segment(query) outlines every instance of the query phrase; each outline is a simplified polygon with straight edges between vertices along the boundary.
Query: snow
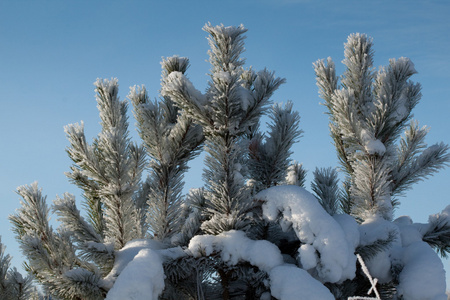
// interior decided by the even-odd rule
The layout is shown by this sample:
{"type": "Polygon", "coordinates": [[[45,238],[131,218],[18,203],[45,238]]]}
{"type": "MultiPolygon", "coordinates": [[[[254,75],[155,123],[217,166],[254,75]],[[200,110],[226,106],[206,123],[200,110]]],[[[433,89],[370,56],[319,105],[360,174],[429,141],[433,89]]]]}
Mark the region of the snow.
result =
{"type": "Polygon", "coordinates": [[[254,198],[265,201],[262,208],[264,217],[272,221],[276,221],[281,213],[282,216],[281,223],[283,230],[287,229],[292,226],[301,243],[309,245],[299,249],[300,260],[304,266],[315,266],[314,262],[307,262],[307,258],[302,260],[302,254],[312,258],[311,252],[313,247],[321,261],[316,266],[319,278],[324,282],[338,282],[342,280],[354,278],[355,274],[352,270],[356,260],[354,253],[357,233],[353,231],[354,237],[348,237],[339,223],[325,211],[313,195],[300,186],[278,186],[270,188],[259,193],[254,198]]]}
{"type": "Polygon", "coordinates": [[[375,154],[383,155],[386,151],[386,147],[384,145],[379,139],[375,139],[367,130],[363,129],[362,129],[360,134],[361,136],[361,140],[366,151],[368,153],[372,155],[375,154]]]}
{"type": "Polygon", "coordinates": [[[429,222],[431,223],[435,221],[439,218],[446,218],[449,222],[450,220],[450,205],[449,205],[439,214],[435,214],[430,216],[429,218],[429,222]]]}
{"type": "Polygon", "coordinates": [[[286,264],[273,268],[269,275],[270,275],[270,283],[272,296],[273,296],[280,300],[295,300],[299,299],[306,300],[314,300],[318,299],[323,300],[333,300],[334,298],[327,288],[318,281],[311,277],[308,272],[293,265],[286,264]],[[302,298],[299,298],[300,294],[302,298]]]}
{"type": "Polygon", "coordinates": [[[246,261],[269,274],[271,292],[273,296],[280,300],[289,300],[298,299],[298,295],[302,294],[302,299],[306,300],[323,299],[334,299],[328,289],[315,279],[306,271],[291,264],[284,264],[282,256],[277,246],[265,240],[251,240],[241,231],[232,230],[220,234],[216,236],[208,235],[195,236],[190,242],[188,248],[194,257],[207,256],[216,253],[220,253],[222,261],[230,265],[235,265],[242,261],[246,261]]]}
{"type": "Polygon", "coordinates": [[[188,248],[194,257],[199,257],[204,255],[208,256],[214,253],[220,253],[222,260],[230,265],[235,265],[242,261],[246,261],[262,270],[267,272],[274,267],[283,263],[283,258],[280,251],[276,245],[264,240],[259,240],[257,241],[249,239],[242,231],[231,230],[231,231],[224,232],[216,236],[212,235],[201,235],[193,237],[190,242],[188,248]]]}
{"type": "Polygon", "coordinates": [[[403,268],[399,276],[398,294],[409,300],[433,300],[447,300],[445,293],[446,289],[445,272],[442,261],[436,252],[427,243],[422,241],[423,236],[431,224],[441,220],[448,221],[450,213],[450,204],[441,213],[429,216],[429,224],[423,224],[413,223],[410,217],[404,216],[398,218],[393,222],[399,227],[402,245],[402,248],[396,249],[398,259],[403,266],[403,268]]]}
{"type": "Polygon", "coordinates": [[[303,244],[298,250],[301,264],[304,269],[308,270],[313,268],[317,266],[318,260],[318,258],[315,249],[312,245],[308,244],[303,244]]]}
{"type": "Polygon", "coordinates": [[[121,300],[125,299],[136,300],[143,300],[152,299],[157,300],[164,288],[164,272],[160,256],[153,250],[148,249],[141,249],[138,253],[127,265],[123,270],[112,288],[108,293],[106,299],[109,300],[121,300]]]}
{"type": "Polygon", "coordinates": [[[397,59],[393,58],[389,59],[390,63],[390,64],[394,64],[400,69],[406,69],[408,70],[404,73],[415,74],[417,73],[414,63],[408,58],[406,57],[401,57],[397,59]]]}
{"type": "Polygon", "coordinates": [[[409,111],[406,105],[408,100],[406,95],[405,94],[405,90],[400,96],[398,100],[396,101],[396,105],[394,114],[394,118],[396,122],[399,122],[403,120],[408,116],[409,112],[409,111]]]}
{"type": "MultiPolygon", "coordinates": [[[[360,239],[359,225],[357,223],[354,218],[346,214],[337,214],[332,216],[339,224],[342,228],[344,232],[346,241],[349,245],[349,249],[355,249],[359,245],[360,239]]],[[[354,251],[350,251],[346,254],[348,254],[348,263],[346,268],[344,268],[341,280],[340,281],[347,279],[353,279],[355,275],[356,271],[356,256],[354,255],[354,251]]]]}
{"type": "MultiPolygon", "coordinates": [[[[392,279],[390,271],[391,265],[398,264],[403,268],[399,276],[398,294],[409,300],[436,300],[441,299],[446,300],[445,292],[446,288],[445,277],[445,273],[442,262],[436,252],[426,243],[422,241],[423,235],[429,224],[414,224],[409,216],[403,216],[398,218],[393,222],[386,221],[380,217],[367,220],[360,226],[361,238],[361,245],[368,245],[380,239],[387,239],[390,233],[395,233],[395,239],[387,250],[379,252],[376,256],[365,262],[371,275],[381,283],[389,282],[392,279]]],[[[444,215],[448,212],[447,208],[439,215],[444,215]]],[[[430,215],[430,222],[434,217],[430,215]]]]}
{"type": "Polygon", "coordinates": [[[104,288],[111,288],[107,295],[107,300],[125,299],[139,300],[149,299],[149,295],[153,295],[151,299],[158,299],[164,288],[164,274],[162,262],[164,256],[175,258],[186,254],[179,248],[165,249],[164,245],[160,242],[149,239],[139,239],[128,242],[121,250],[116,251],[115,256],[115,263],[111,271],[103,281],[104,288]]]}
{"type": "Polygon", "coordinates": [[[237,184],[243,185],[245,182],[244,178],[241,172],[242,168],[242,165],[239,163],[235,163],[234,166],[233,174],[234,182],[237,184]]]}
{"type": "Polygon", "coordinates": [[[413,242],[422,241],[423,233],[428,226],[428,224],[413,224],[412,219],[408,216],[402,216],[393,221],[398,227],[400,231],[401,242],[403,247],[406,247],[413,243],[413,242]]]}
{"type": "Polygon", "coordinates": [[[115,256],[115,262],[113,267],[109,274],[105,277],[104,281],[106,286],[112,286],[116,277],[120,275],[125,268],[137,255],[142,249],[150,248],[153,249],[162,249],[164,248],[163,244],[153,240],[149,239],[138,239],[129,242],[120,250],[116,251],[115,256]]]}
{"type": "Polygon", "coordinates": [[[339,224],[342,228],[344,231],[346,240],[350,244],[352,248],[356,248],[359,245],[360,241],[360,235],[359,226],[355,219],[349,215],[345,214],[337,214],[332,216],[339,224]]]}
{"type": "Polygon", "coordinates": [[[189,79],[185,75],[180,72],[174,71],[169,74],[166,78],[161,90],[161,96],[170,96],[175,91],[186,91],[189,96],[189,100],[195,103],[200,106],[206,105],[206,96],[202,94],[199,90],[197,90],[189,79]]]}
{"type": "Polygon", "coordinates": [[[289,166],[287,170],[286,179],[285,177],[286,184],[291,185],[298,185],[298,170],[303,166],[295,161],[290,165],[289,166]]]}
{"type": "Polygon", "coordinates": [[[378,240],[388,240],[390,233],[399,234],[399,228],[394,223],[390,222],[379,216],[373,216],[375,217],[369,218],[362,223],[359,228],[360,232],[360,243],[362,246],[369,245],[373,243],[378,240]]]}
{"type": "Polygon", "coordinates": [[[241,86],[237,87],[236,86],[238,97],[240,98],[241,102],[241,106],[242,110],[247,111],[249,106],[254,102],[254,100],[253,96],[249,90],[241,86]]]}
{"type": "Polygon", "coordinates": [[[298,180],[295,165],[290,165],[287,170],[287,172],[285,180],[287,184],[292,185],[297,185],[298,180]]]}
{"type": "Polygon", "coordinates": [[[213,72],[213,77],[214,81],[222,82],[226,84],[230,84],[231,82],[231,76],[230,72],[224,71],[213,72]]]}
{"type": "Polygon", "coordinates": [[[405,248],[402,254],[402,260],[404,267],[399,276],[398,295],[402,295],[404,299],[413,300],[447,300],[446,291],[445,273],[442,262],[432,248],[426,243],[422,241],[418,241],[405,248]]]}
{"type": "MultiPolygon", "coordinates": [[[[391,267],[400,267],[398,295],[408,300],[446,300],[445,272],[440,258],[428,244],[422,241],[423,235],[429,224],[414,224],[409,216],[402,216],[391,222],[377,216],[368,219],[359,226],[352,216],[344,214],[329,215],[322,207],[314,196],[301,187],[295,186],[275,186],[259,193],[254,197],[264,202],[262,208],[264,217],[272,221],[279,221],[285,230],[292,229],[301,242],[297,259],[302,268],[297,267],[296,261],[287,264],[278,247],[267,240],[252,240],[242,231],[232,230],[216,235],[198,235],[192,238],[186,250],[179,247],[166,249],[163,244],[149,239],[131,241],[122,249],[115,253],[116,259],[113,269],[103,281],[102,285],[109,290],[106,300],[127,299],[158,299],[164,289],[164,274],[163,263],[165,259],[175,259],[189,254],[195,257],[218,255],[224,263],[233,266],[243,262],[247,262],[268,274],[267,285],[272,296],[280,300],[303,299],[309,300],[320,299],[335,299],[323,283],[328,282],[342,282],[347,279],[353,279],[356,272],[356,247],[370,245],[378,241],[395,237],[389,247],[364,262],[368,278],[371,278],[372,286],[392,280],[391,267]]],[[[430,216],[430,222],[434,222],[438,219],[448,220],[450,213],[450,205],[439,214],[430,216]]],[[[84,276],[82,269],[70,270],[64,275],[76,278],[84,276]]],[[[270,295],[266,293],[260,299],[269,299],[270,295]]],[[[367,297],[363,299],[376,299],[367,297]]]]}
{"type": "Polygon", "coordinates": [[[378,252],[375,256],[365,261],[370,273],[373,277],[378,279],[380,283],[384,283],[389,282],[392,278],[390,270],[391,268],[391,251],[393,247],[401,247],[401,240],[399,228],[393,223],[377,216],[365,220],[359,227],[361,240],[359,245],[364,246],[374,244],[378,240],[388,240],[393,234],[395,238],[388,250],[378,252]]]}

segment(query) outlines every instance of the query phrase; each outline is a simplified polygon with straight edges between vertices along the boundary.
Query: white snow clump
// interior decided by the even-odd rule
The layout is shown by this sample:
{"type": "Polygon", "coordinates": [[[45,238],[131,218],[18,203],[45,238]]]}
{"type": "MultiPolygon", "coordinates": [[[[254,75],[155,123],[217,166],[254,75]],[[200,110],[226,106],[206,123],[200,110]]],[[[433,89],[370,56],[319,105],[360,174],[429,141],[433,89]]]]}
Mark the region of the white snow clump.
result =
{"type": "MultiPolygon", "coordinates": [[[[303,245],[298,251],[301,264],[306,269],[316,268],[319,278],[324,282],[329,282],[333,283],[354,278],[355,272],[356,256],[354,255],[356,242],[359,239],[357,230],[351,230],[346,233],[338,222],[326,212],[315,197],[303,188],[296,186],[276,186],[258,193],[254,198],[265,201],[262,208],[264,217],[272,221],[276,221],[281,213],[282,217],[281,226],[287,230],[292,226],[296,234],[303,245]],[[320,263],[314,261],[312,253],[313,251],[317,252],[317,256],[320,256],[320,263]]],[[[347,222],[347,226],[356,226],[356,223],[352,225],[347,221],[342,221],[342,223],[347,222]]]]}

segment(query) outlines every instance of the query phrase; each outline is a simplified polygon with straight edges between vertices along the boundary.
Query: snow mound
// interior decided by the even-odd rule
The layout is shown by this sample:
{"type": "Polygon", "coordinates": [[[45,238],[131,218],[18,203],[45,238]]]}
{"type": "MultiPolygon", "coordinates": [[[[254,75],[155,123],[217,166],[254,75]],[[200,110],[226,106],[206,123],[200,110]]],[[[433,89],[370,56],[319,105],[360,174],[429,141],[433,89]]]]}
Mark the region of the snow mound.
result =
{"type": "Polygon", "coordinates": [[[302,299],[307,300],[314,300],[318,299],[322,300],[335,299],[328,289],[321,283],[310,276],[308,272],[293,265],[286,264],[275,267],[270,273],[270,278],[271,292],[273,296],[280,300],[295,300],[299,299],[300,294],[302,299]]]}
{"type": "MultiPolygon", "coordinates": [[[[409,216],[398,217],[394,222],[390,222],[381,218],[375,218],[367,220],[360,226],[361,238],[361,245],[369,245],[379,240],[388,240],[390,235],[394,237],[394,239],[387,249],[379,252],[376,256],[369,259],[366,263],[370,273],[374,277],[381,283],[389,282],[392,278],[391,271],[391,266],[400,267],[401,271],[399,275],[399,283],[397,287],[397,294],[405,299],[412,300],[447,300],[445,293],[446,289],[445,274],[442,262],[438,255],[427,243],[422,241],[423,234],[427,229],[430,224],[425,224],[413,223],[409,216]]],[[[429,220],[434,220],[432,215],[429,220]]],[[[446,210],[441,214],[445,215],[446,210]]]]}
{"type": "Polygon", "coordinates": [[[282,255],[277,246],[265,240],[251,240],[241,231],[232,230],[215,236],[211,235],[194,236],[191,240],[188,248],[194,257],[207,256],[216,253],[220,253],[222,260],[230,265],[235,265],[240,262],[246,261],[269,274],[271,294],[279,300],[290,300],[298,299],[298,295],[302,294],[302,299],[307,300],[321,299],[325,300],[334,298],[327,288],[314,278],[306,271],[290,264],[284,264],[282,255]]]}
{"type": "Polygon", "coordinates": [[[299,258],[302,266],[306,269],[316,268],[319,277],[322,281],[334,283],[347,279],[352,279],[355,275],[356,256],[354,255],[355,247],[359,238],[358,236],[359,232],[354,228],[345,233],[341,225],[341,223],[351,227],[357,226],[356,224],[350,225],[350,221],[343,218],[339,222],[327,213],[312,194],[300,187],[292,186],[278,186],[270,188],[259,193],[254,198],[265,201],[263,205],[263,213],[266,218],[272,221],[277,221],[281,213],[282,218],[280,222],[283,229],[286,230],[292,227],[303,245],[299,250],[299,258]],[[320,257],[320,261],[315,258],[320,257]]]}
{"type": "Polygon", "coordinates": [[[360,232],[360,246],[366,246],[378,243],[384,241],[392,240],[390,245],[385,250],[379,251],[376,255],[365,261],[370,273],[373,277],[378,279],[380,283],[386,283],[392,280],[391,272],[392,260],[392,254],[395,249],[401,248],[401,238],[399,228],[393,223],[379,216],[373,216],[362,223],[359,228],[360,232]]]}
{"type": "Polygon", "coordinates": [[[243,231],[230,230],[232,231],[224,232],[216,236],[208,235],[195,236],[190,242],[188,248],[194,257],[199,257],[203,255],[209,256],[214,253],[220,253],[222,260],[230,265],[235,265],[242,261],[246,261],[266,272],[270,271],[274,267],[283,263],[283,258],[280,251],[276,245],[264,240],[259,240],[257,241],[249,239],[243,231]]]}
{"type": "Polygon", "coordinates": [[[134,300],[143,300],[152,299],[157,300],[164,288],[164,272],[160,256],[153,250],[147,248],[139,251],[132,261],[127,264],[116,281],[112,289],[108,293],[106,299],[109,300],[121,300],[125,299],[134,300]]]}
{"type": "Polygon", "coordinates": [[[141,239],[128,242],[121,250],[115,252],[115,263],[111,271],[104,279],[103,284],[106,288],[111,288],[107,295],[107,300],[121,300],[125,299],[136,300],[158,299],[158,296],[164,291],[164,280],[163,259],[168,258],[176,259],[181,256],[186,255],[180,247],[165,249],[165,246],[160,242],[148,239],[141,239]]]}
{"type": "Polygon", "coordinates": [[[447,300],[446,291],[445,273],[442,262],[431,247],[425,242],[420,241],[413,243],[404,249],[402,259],[404,267],[399,276],[398,294],[409,300],[447,300]]]}
{"type": "Polygon", "coordinates": [[[153,240],[147,239],[138,239],[129,242],[121,249],[115,252],[115,262],[113,267],[109,274],[105,277],[104,282],[105,287],[112,287],[116,278],[121,274],[124,269],[137,255],[142,249],[162,249],[164,248],[163,244],[153,240]]]}
{"type": "Polygon", "coordinates": [[[370,133],[366,130],[362,129],[360,135],[361,133],[361,139],[365,149],[367,153],[372,154],[370,155],[377,154],[382,155],[386,152],[386,148],[382,142],[378,139],[373,138],[370,133]]]}

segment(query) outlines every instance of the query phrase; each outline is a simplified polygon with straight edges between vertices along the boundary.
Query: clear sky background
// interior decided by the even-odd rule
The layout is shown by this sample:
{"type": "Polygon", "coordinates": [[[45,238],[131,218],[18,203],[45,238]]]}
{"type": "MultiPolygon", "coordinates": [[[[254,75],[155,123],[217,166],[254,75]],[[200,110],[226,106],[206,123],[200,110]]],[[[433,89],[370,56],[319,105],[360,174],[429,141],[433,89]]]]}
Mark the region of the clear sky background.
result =
{"type": "MultiPolygon", "coordinates": [[[[442,141],[450,144],[450,1],[333,1],[296,0],[160,1],[63,1],[59,0],[43,1],[0,0],[0,234],[9,254],[14,256],[13,265],[20,267],[23,259],[7,218],[20,206],[20,200],[15,191],[18,186],[38,181],[49,201],[65,192],[74,193],[80,201],[79,191],[69,183],[63,172],[69,170],[70,162],[64,150],[68,145],[63,128],[67,124],[84,120],[87,138],[91,141],[100,129],[93,84],[96,78],[117,77],[121,86],[120,95],[124,100],[131,86],[145,84],[152,97],[157,97],[160,86],[160,61],[162,56],[179,55],[189,57],[192,64],[187,75],[200,91],[205,89],[209,71],[206,34],[202,29],[205,23],[232,25],[243,24],[247,29],[246,50],[247,65],[259,70],[266,67],[288,81],[275,93],[273,100],[279,102],[292,101],[302,117],[300,124],[305,133],[294,149],[293,159],[303,163],[310,175],[316,167],[339,166],[328,132],[328,118],[318,96],[312,64],[318,59],[331,56],[337,65],[338,74],[342,74],[343,45],[349,34],[357,32],[366,33],[374,38],[375,66],[386,65],[389,58],[408,57],[413,61],[418,72],[412,79],[422,84],[422,100],[414,110],[415,119],[431,128],[427,141],[430,145],[442,141]]],[[[402,198],[395,216],[410,215],[415,222],[426,222],[430,214],[438,213],[450,203],[450,169],[447,168],[428,180],[418,184],[402,198]]],[[[186,180],[186,187],[201,187],[202,160],[191,163],[192,169],[186,180]]],[[[443,262],[450,274],[450,264],[448,260],[443,262]]],[[[130,110],[130,125],[135,123],[130,110]]],[[[136,139],[135,127],[130,126],[136,139]]]]}

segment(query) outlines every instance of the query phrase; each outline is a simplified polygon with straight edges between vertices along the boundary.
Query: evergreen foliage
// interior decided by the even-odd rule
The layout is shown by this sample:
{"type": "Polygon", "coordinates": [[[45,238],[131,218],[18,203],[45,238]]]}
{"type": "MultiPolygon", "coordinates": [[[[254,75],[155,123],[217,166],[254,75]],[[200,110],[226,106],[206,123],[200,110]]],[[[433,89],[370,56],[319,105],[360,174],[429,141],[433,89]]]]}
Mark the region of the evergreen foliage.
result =
{"type": "Polygon", "coordinates": [[[316,194],[319,201],[324,208],[330,215],[334,215],[338,213],[340,209],[339,205],[339,201],[340,193],[338,183],[338,174],[336,170],[330,168],[326,169],[316,169],[313,174],[314,176],[314,180],[311,187],[314,193],[316,194]]]}
{"type": "MultiPolygon", "coordinates": [[[[242,26],[236,27],[212,26],[208,24],[203,29],[210,34],[208,41],[211,49],[208,53],[210,57],[211,69],[210,79],[207,91],[204,95],[194,88],[192,84],[182,72],[172,71],[162,82],[162,96],[168,96],[190,117],[202,126],[205,134],[207,155],[205,162],[206,167],[204,175],[207,193],[205,194],[207,202],[205,213],[209,215],[208,219],[202,223],[202,230],[207,233],[215,234],[234,229],[244,229],[250,224],[245,215],[251,206],[249,189],[246,187],[242,167],[246,149],[243,137],[254,126],[258,123],[259,119],[269,102],[269,98],[284,80],[274,77],[273,73],[266,70],[257,73],[250,69],[243,69],[244,59],[240,57],[244,50],[243,35],[247,30],[242,26]]],[[[298,116],[281,122],[294,122],[286,131],[291,131],[298,123],[298,116]]],[[[283,114],[281,108],[274,108],[275,119],[277,113],[283,114]]],[[[279,145],[287,148],[291,145],[279,145]]]]}
{"type": "MultiPolygon", "coordinates": [[[[163,240],[180,231],[181,225],[179,216],[182,202],[181,195],[184,184],[182,180],[184,173],[188,169],[187,163],[198,154],[204,139],[201,126],[194,124],[192,119],[178,109],[169,97],[164,97],[161,101],[153,102],[149,99],[145,87],[135,87],[130,90],[129,99],[133,102],[135,116],[138,122],[139,134],[145,145],[148,155],[152,159],[149,165],[150,175],[145,183],[144,203],[143,210],[147,212],[145,223],[154,239],[163,240]]],[[[166,82],[168,74],[175,72],[185,73],[189,65],[188,59],[174,56],[163,60],[162,65],[162,82],[166,82]]]]}
{"type": "MultiPolygon", "coordinates": [[[[410,292],[410,270],[423,260],[436,263],[434,247],[445,257],[450,248],[450,205],[441,213],[430,217],[429,224],[414,224],[407,217],[392,221],[396,200],[415,183],[433,174],[449,162],[448,146],[441,143],[428,147],[424,141],[427,129],[412,121],[411,111],[420,99],[420,85],[408,80],[416,71],[411,61],[405,58],[391,60],[389,67],[373,71],[373,43],[367,35],[351,34],[345,46],[345,74],[338,80],[332,59],[317,61],[315,67],[319,89],[330,116],[330,130],[345,177],[343,187],[339,186],[339,174],[337,169],[316,169],[311,187],[316,197],[305,190],[306,172],[301,164],[291,160],[292,146],[301,136],[300,117],[289,100],[285,105],[271,103],[271,96],[285,81],[266,69],[258,72],[244,66],[244,27],[207,26],[203,29],[208,33],[210,72],[206,93],[199,92],[187,77],[189,59],[177,56],[162,58],[161,98],[151,100],[144,86],[133,86],[128,95],[143,145],[134,144],[129,137],[126,101],[119,101],[117,79],[99,80],[95,83],[102,130],[90,145],[86,141],[83,123],[67,125],[66,132],[70,145],[66,151],[73,162],[67,177],[82,190],[86,217],[78,210],[74,195],[66,194],[55,199],[51,209],[37,183],[18,188],[22,207],[10,218],[18,240],[27,259],[26,268],[42,286],[45,292],[59,299],[123,299],[124,295],[145,299],[334,299],[365,299],[368,290],[376,291],[376,299],[399,299],[410,292]],[[183,177],[188,169],[188,162],[197,156],[203,148],[206,153],[203,175],[205,186],[183,195],[183,177]],[[260,119],[265,113],[269,116],[268,133],[259,131],[260,119]],[[56,214],[61,225],[56,231],[49,224],[50,210],[56,214]],[[397,253],[406,253],[405,259],[397,253]]],[[[0,246],[0,288],[10,291],[21,279],[15,272],[7,273],[9,258],[0,246]]],[[[439,257],[436,264],[427,268],[440,281],[439,257]]],[[[439,285],[431,292],[441,296],[439,285]]]]}
{"type": "Polygon", "coordinates": [[[38,294],[35,288],[32,283],[32,276],[26,276],[25,278],[19,273],[15,267],[10,268],[11,256],[5,253],[5,246],[2,244],[0,236],[0,299],[5,300],[31,300],[38,299],[38,294]]]}
{"type": "Polygon", "coordinates": [[[268,137],[264,140],[263,134],[257,132],[251,141],[249,148],[250,149],[248,166],[251,177],[254,180],[256,192],[257,191],[286,182],[287,172],[295,172],[295,174],[291,174],[292,185],[298,182],[302,185],[301,175],[295,175],[303,172],[298,169],[296,169],[297,165],[293,166],[289,169],[290,156],[292,153],[290,150],[292,145],[300,136],[302,131],[298,129],[300,118],[298,112],[292,112],[292,102],[288,102],[284,108],[280,105],[274,105],[269,116],[273,121],[269,126],[268,137]]]}
{"type": "Polygon", "coordinates": [[[330,130],[342,168],[346,175],[345,185],[349,193],[343,193],[342,202],[354,216],[363,220],[377,214],[388,220],[393,218],[393,209],[398,203],[397,197],[410,188],[413,184],[426,178],[445,166],[450,161],[449,146],[441,143],[428,147],[424,141],[427,131],[426,127],[419,128],[417,122],[411,121],[413,109],[421,98],[421,85],[408,80],[416,73],[413,63],[407,58],[391,59],[388,66],[373,71],[373,40],[364,34],[354,34],[349,36],[345,48],[343,64],[347,67],[340,80],[336,75],[334,62],[330,59],[318,61],[314,64],[320,95],[324,100],[330,117],[330,130]]]}
{"type": "Polygon", "coordinates": [[[18,193],[24,200],[17,214],[10,217],[24,254],[28,257],[27,271],[31,272],[50,294],[63,299],[102,299],[109,288],[102,280],[112,269],[115,257],[114,251],[122,248],[128,241],[143,237],[143,225],[139,216],[139,209],[133,197],[138,188],[145,161],[144,148],[133,144],[128,136],[127,105],[125,101],[120,101],[118,97],[118,81],[114,80],[98,80],[95,84],[97,94],[96,98],[101,119],[102,131],[90,146],[86,141],[83,123],[69,125],[65,128],[70,144],[67,152],[74,163],[67,175],[72,182],[82,189],[88,217],[86,221],[76,207],[74,196],[67,194],[54,201],[53,209],[59,217],[62,226],[55,232],[49,224],[49,209],[42,194],[36,183],[18,188],[18,193]]]}
{"type": "MultiPolygon", "coordinates": [[[[424,142],[428,127],[419,127],[417,121],[412,120],[412,111],[421,98],[421,85],[410,81],[411,76],[417,73],[412,62],[407,58],[391,59],[388,66],[375,71],[373,67],[373,40],[365,34],[353,34],[348,37],[345,47],[343,64],[347,67],[344,74],[338,78],[331,58],[317,61],[314,65],[319,93],[327,108],[330,119],[330,130],[345,179],[342,189],[338,190],[336,173],[329,170],[316,170],[312,188],[324,208],[333,214],[339,211],[336,204],[340,201],[340,208],[344,212],[352,215],[360,222],[380,217],[392,221],[394,208],[399,204],[398,198],[415,183],[423,180],[447,165],[450,161],[449,146],[442,143],[429,146],[424,142]]],[[[421,238],[445,257],[450,245],[448,213],[444,212],[430,219],[430,224],[424,227],[421,238]]],[[[393,231],[387,230],[385,237],[376,239],[367,245],[359,245],[356,250],[366,260],[372,259],[381,253],[388,253],[394,242],[399,242],[398,229],[393,231]]],[[[381,289],[385,298],[395,298],[398,275],[393,261],[392,266],[392,279],[387,285],[387,289],[381,289]]],[[[354,279],[353,287],[363,286],[365,282],[354,279]]],[[[342,289],[334,295],[342,293],[342,289]]]]}

